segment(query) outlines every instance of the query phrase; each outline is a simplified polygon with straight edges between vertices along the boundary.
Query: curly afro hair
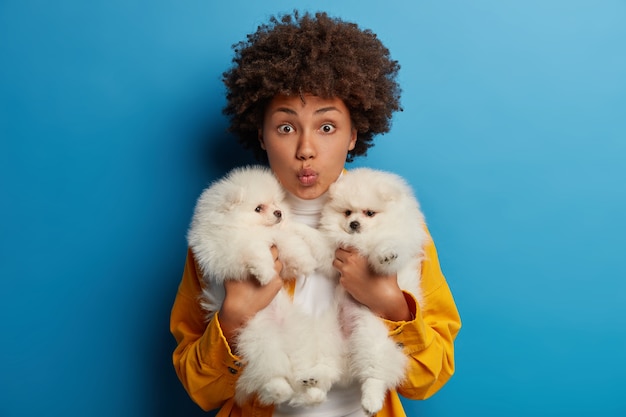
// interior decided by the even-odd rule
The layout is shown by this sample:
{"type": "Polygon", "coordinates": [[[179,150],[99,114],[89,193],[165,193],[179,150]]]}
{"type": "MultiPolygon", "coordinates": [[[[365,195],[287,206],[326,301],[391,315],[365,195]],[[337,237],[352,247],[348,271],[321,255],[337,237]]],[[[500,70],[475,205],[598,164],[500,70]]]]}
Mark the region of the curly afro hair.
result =
{"type": "Polygon", "coordinates": [[[258,138],[258,129],[262,126],[265,108],[275,95],[298,95],[311,94],[326,98],[337,97],[342,99],[351,112],[352,123],[357,132],[357,142],[355,148],[348,154],[347,161],[352,161],[357,156],[365,155],[373,143],[374,135],[389,132],[393,112],[401,109],[399,101],[401,91],[396,79],[400,67],[397,61],[391,59],[389,51],[372,31],[360,29],[356,24],[329,17],[326,13],[306,14],[301,15],[296,11],[292,14],[271,18],[268,24],[260,25],[256,32],[248,35],[246,40],[234,45],[233,66],[222,75],[227,91],[227,104],[222,112],[230,118],[229,131],[235,133],[244,147],[253,150],[257,159],[265,159],[258,138]]]}

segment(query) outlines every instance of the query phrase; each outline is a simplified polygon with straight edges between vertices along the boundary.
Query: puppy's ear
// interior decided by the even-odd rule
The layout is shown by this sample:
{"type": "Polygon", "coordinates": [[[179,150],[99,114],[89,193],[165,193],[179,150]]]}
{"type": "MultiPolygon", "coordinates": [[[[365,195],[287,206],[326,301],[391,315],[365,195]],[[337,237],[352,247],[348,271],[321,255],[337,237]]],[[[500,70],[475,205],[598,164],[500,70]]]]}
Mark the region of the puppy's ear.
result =
{"type": "Polygon", "coordinates": [[[237,187],[227,191],[224,197],[224,204],[222,208],[222,212],[227,212],[239,205],[244,201],[244,192],[242,188],[237,187]]]}
{"type": "Polygon", "coordinates": [[[380,190],[380,196],[382,200],[389,203],[394,201],[398,198],[397,189],[394,189],[394,187],[390,187],[380,190]]]}
{"type": "Polygon", "coordinates": [[[401,186],[401,185],[394,182],[390,182],[380,189],[380,196],[383,201],[388,202],[392,202],[400,200],[404,196],[406,195],[406,191],[405,187],[401,186]]]}

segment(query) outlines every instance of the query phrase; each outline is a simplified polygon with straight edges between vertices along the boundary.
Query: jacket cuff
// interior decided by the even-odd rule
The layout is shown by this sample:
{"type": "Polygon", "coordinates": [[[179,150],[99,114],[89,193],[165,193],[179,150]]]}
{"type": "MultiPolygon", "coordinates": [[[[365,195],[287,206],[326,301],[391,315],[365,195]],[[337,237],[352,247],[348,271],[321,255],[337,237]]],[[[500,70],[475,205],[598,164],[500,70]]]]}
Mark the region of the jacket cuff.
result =
{"type": "Polygon", "coordinates": [[[214,368],[228,378],[232,379],[234,383],[243,367],[241,359],[237,356],[233,354],[223,333],[219,321],[217,311],[209,322],[200,343],[201,361],[210,367],[214,368]]]}
{"type": "Polygon", "coordinates": [[[404,296],[410,311],[412,320],[408,321],[395,321],[383,320],[389,331],[389,335],[399,346],[403,347],[406,353],[411,353],[422,350],[427,346],[425,338],[425,330],[420,308],[414,296],[410,292],[403,291],[404,296]]]}

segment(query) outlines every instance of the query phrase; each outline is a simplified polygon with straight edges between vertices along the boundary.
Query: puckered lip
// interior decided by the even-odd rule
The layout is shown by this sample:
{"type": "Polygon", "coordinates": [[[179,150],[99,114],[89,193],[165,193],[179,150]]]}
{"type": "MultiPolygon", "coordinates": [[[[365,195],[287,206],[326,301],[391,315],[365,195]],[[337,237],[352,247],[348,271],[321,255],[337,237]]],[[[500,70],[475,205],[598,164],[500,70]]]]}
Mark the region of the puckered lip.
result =
{"type": "Polygon", "coordinates": [[[316,171],[310,168],[301,168],[303,169],[299,170],[297,176],[299,181],[301,185],[308,186],[312,185],[316,182],[319,175],[316,171]]]}

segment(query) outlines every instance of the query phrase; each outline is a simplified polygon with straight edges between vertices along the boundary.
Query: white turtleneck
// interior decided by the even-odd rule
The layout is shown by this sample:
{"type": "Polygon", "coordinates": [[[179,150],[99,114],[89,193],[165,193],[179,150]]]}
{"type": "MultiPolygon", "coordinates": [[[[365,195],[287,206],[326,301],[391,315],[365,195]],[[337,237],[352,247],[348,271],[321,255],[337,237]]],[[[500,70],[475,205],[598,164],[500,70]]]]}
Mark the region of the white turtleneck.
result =
{"type": "MultiPolygon", "coordinates": [[[[302,307],[304,311],[316,316],[324,312],[331,304],[333,298],[335,283],[330,279],[316,272],[306,277],[302,276],[297,278],[294,293],[294,302],[302,307]]],[[[301,199],[290,193],[288,193],[286,201],[290,208],[293,221],[305,224],[313,228],[318,228],[322,209],[328,197],[326,193],[316,199],[306,200],[301,199]]]]}

